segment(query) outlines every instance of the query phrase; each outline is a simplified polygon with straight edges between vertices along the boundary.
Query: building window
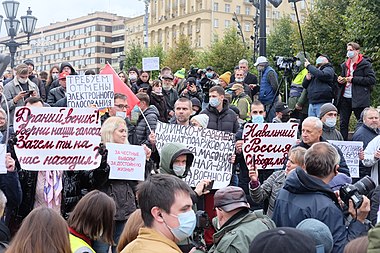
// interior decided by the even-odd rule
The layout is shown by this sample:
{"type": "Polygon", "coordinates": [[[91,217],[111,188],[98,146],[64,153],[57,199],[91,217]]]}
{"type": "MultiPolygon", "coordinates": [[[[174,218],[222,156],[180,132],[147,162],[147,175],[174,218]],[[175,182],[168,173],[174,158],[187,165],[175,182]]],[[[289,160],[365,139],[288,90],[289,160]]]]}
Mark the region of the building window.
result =
{"type": "Polygon", "coordinates": [[[219,20],[218,19],[214,19],[214,28],[218,28],[219,26],[219,21],[218,23],[219,20]]]}
{"type": "Polygon", "coordinates": [[[245,31],[248,32],[250,31],[250,23],[246,22],[245,25],[245,31]]]}
{"type": "Polygon", "coordinates": [[[240,14],[241,10],[241,6],[236,6],[236,14],[240,14]]]}
{"type": "Polygon", "coordinates": [[[225,4],[225,12],[228,13],[230,12],[230,4],[225,4]]]}
{"type": "Polygon", "coordinates": [[[224,24],[225,22],[225,28],[229,28],[230,26],[230,20],[225,20],[224,24]]]}
{"type": "Polygon", "coordinates": [[[218,11],[218,4],[219,3],[215,2],[213,7],[213,11],[218,11]]]}
{"type": "Polygon", "coordinates": [[[245,15],[250,15],[250,8],[248,5],[245,9],[245,15]]]}
{"type": "Polygon", "coordinates": [[[280,19],[280,12],[278,11],[273,11],[273,18],[276,19],[280,19]]]}
{"type": "Polygon", "coordinates": [[[301,9],[305,9],[306,8],[305,1],[301,1],[301,9]]]}

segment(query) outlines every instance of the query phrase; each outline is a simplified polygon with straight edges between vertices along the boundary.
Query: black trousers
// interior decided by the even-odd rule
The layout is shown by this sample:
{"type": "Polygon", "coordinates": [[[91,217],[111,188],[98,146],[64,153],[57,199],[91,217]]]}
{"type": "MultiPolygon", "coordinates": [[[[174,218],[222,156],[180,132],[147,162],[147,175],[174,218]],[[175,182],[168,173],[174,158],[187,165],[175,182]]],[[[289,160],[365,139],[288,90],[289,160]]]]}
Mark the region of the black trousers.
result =
{"type": "Polygon", "coordinates": [[[352,100],[353,99],[349,98],[342,97],[339,105],[340,121],[340,131],[345,141],[346,140],[347,142],[348,136],[349,126],[349,122],[352,111],[353,111],[357,120],[359,120],[361,114],[364,109],[364,107],[356,108],[352,108],[352,100]]]}

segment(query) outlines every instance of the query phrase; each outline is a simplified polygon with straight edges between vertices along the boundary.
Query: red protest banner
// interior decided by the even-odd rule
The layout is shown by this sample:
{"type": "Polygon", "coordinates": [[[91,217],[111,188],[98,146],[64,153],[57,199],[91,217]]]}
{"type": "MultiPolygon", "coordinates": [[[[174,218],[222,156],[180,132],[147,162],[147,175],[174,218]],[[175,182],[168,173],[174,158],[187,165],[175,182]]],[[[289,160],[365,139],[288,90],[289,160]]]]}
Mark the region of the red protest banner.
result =
{"type": "Polygon", "coordinates": [[[113,77],[114,89],[114,93],[119,93],[123,94],[127,96],[128,102],[129,107],[127,111],[127,113],[129,116],[132,109],[133,109],[135,105],[139,104],[140,101],[137,97],[127,85],[123,82],[121,80],[115,71],[110,64],[107,63],[103,70],[100,71],[100,74],[111,74],[113,77]]]}

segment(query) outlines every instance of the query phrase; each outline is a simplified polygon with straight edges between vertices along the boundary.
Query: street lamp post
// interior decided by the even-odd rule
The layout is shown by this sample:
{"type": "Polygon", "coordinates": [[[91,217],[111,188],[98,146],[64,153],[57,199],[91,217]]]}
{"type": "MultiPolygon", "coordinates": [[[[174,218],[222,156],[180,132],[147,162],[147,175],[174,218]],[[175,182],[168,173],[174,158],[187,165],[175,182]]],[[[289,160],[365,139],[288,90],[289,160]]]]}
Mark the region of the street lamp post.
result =
{"type": "MultiPolygon", "coordinates": [[[[23,28],[23,32],[27,34],[27,42],[20,43],[14,40],[19,29],[20,21],[16,19],[18,8],[20,3],[16,1],[12,0],[7,0],[2,3],[4,8],[7,20],[6,18],[4,21],[9,38],[10,36],[10,40],[6,42],[0,42],[2,44],[8,47],[10,52],[11,60],[11,68],[13,69],[14,65],[15,55],[18,47],[22,45],[27,45],[30,41],[30,37],[33,33],[37,22],[37,18],[31,15],[32,13],[30,6],[27,11],[27,15],[21,17],[21,21],[23,28]]],[[[1,21],[3,20],[3,16],[0,15],[0,27],[1,25],[1,21]]]]}

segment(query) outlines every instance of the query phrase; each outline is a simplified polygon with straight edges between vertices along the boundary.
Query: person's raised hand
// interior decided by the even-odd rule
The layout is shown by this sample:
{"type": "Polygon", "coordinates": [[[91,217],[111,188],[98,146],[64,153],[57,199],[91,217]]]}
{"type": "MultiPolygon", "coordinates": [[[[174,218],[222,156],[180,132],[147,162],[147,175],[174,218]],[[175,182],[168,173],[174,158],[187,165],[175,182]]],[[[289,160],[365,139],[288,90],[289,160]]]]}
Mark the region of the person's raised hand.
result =
{"type": "Polygon", "coordinates": [[[249,169],[249,176],[251,180],[251,181],[256,182],[258,181],[258,170],[256,166],[251,166],[249,169]]]}

